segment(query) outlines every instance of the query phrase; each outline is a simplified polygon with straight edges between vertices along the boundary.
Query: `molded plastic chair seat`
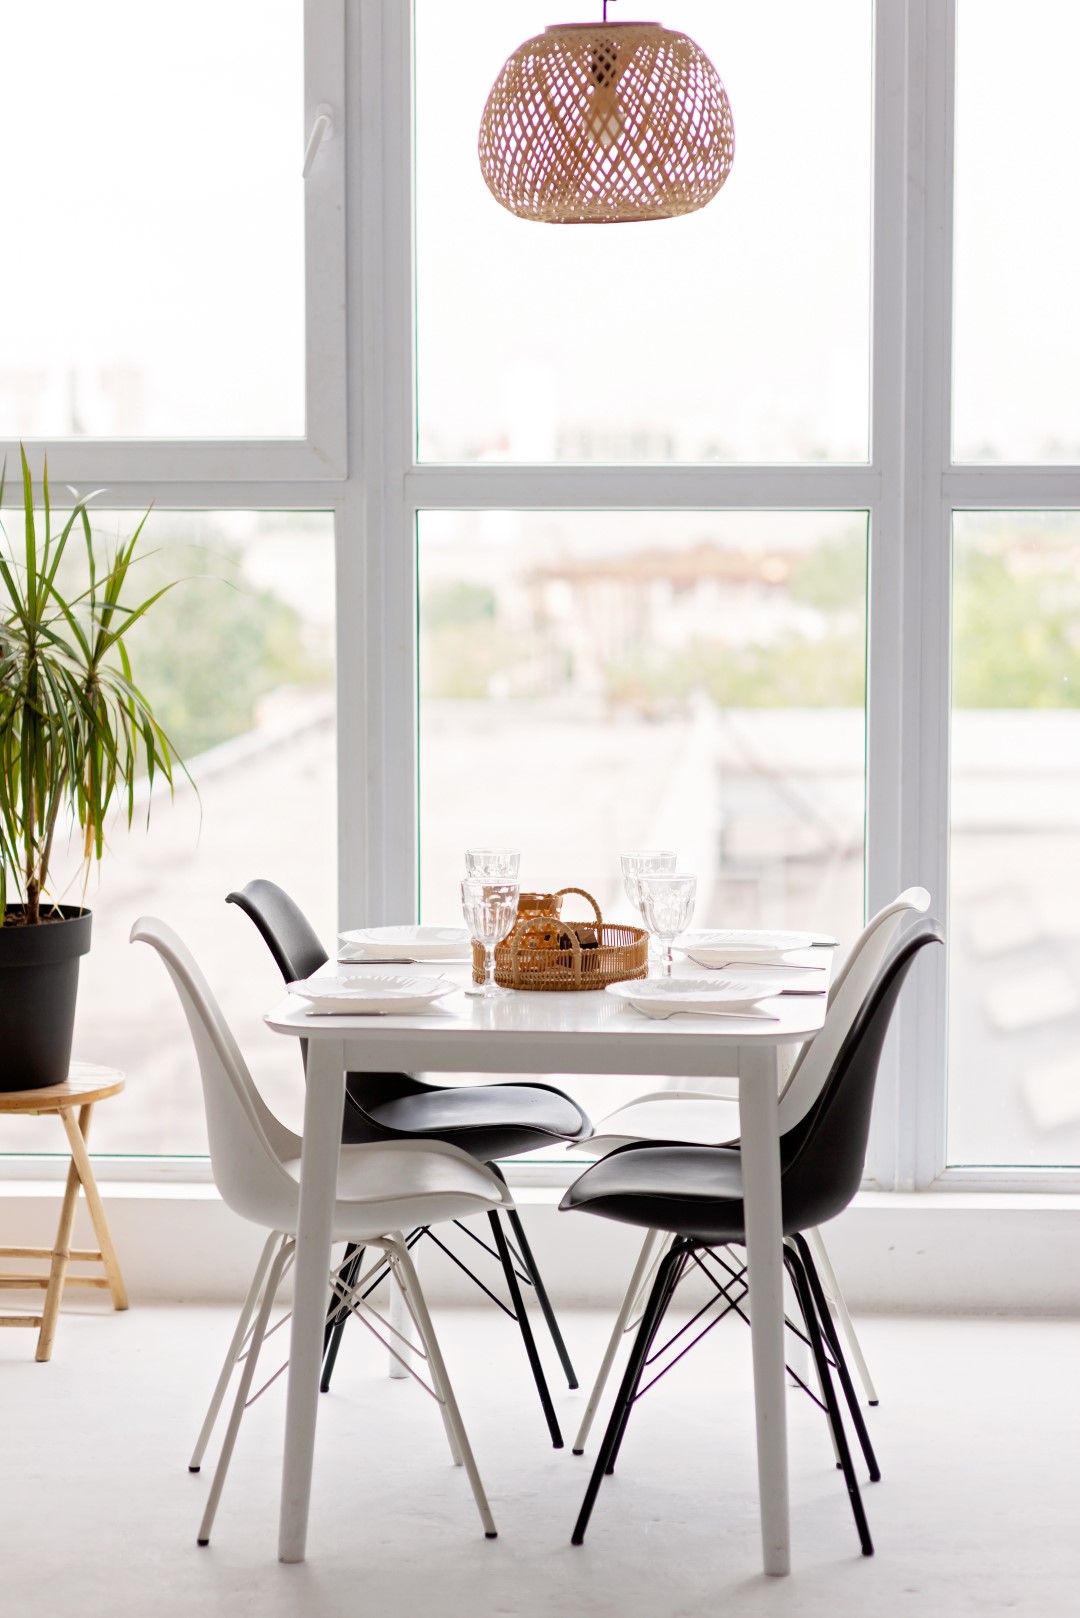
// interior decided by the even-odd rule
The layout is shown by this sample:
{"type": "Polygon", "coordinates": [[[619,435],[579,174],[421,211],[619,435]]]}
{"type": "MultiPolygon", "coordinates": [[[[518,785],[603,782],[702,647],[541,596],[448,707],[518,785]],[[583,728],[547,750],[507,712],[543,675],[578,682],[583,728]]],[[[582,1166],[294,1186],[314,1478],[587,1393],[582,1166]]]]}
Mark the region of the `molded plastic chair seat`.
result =
{"type": "MultiPolygon", "coordinates": [[[[446,1222],[509,1205],[509,1194],[497,1177],[467,1154],[440,1142],[406,1143],[396,1142],[343,1147],[340,1153],[333,1235],[335,1240],[364,1241],[400,1227],[404,1215],[410,1223],[421,1213],[424,1224],[446,1222]]],[[[294,1235],[298,1197],[287,1207],[282,1207],[273,1227],[294,1235]]],[[[300,1155],[282,1160],[282,1166],[293,1182],[300,1181],[300,1155]]]]}
{"type": "Polygon", "coordinates": [[[615,1152],[585,1171],[567,1192],[560,1206],[565,1210],[583,1209],[611,1220],[697,1238],[714,1245],[743,1241],[745,1232],[742,1198],[742,1165],[740,1152],[711,1147],[652,1145],[615,1152]]]}
{"type": "MultiPolygon", "coordinates": [[[[366,1117],[389,1135],[434,1137],[453,1142],[483,1161],[519,1154],[550,1142],[562,1143],[588,1131],[588,1122],[578,1107],[559,1090],[532,1084],[471,1085],[458,1088],[425,1086],[414,1080],[410,1092],[385,1101],[364,1099],[366,1117]]],[[[367,1075],[350,1075],[354,1092],[367,1075]]],[[[366,1092],[375,1086],[361,1085],[366,1092]]]]}

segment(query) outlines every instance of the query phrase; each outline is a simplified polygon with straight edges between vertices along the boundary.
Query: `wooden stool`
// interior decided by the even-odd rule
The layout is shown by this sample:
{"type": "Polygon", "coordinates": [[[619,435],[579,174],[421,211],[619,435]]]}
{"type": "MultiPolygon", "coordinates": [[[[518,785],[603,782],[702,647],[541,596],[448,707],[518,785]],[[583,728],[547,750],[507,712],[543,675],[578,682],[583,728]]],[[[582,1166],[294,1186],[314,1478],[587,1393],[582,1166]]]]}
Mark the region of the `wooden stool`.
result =
{"type": "Polygon", "coordinates": [[[122,1092],[125,1078],[118,1071],[83,1063],[73,1063],[66,1083],[27,1091],[0,1092],[0,1114],[60,1115],[69,1143],[71,1158],[54,1246],[50,1249],[0,1246],[0,1258],[50,1259],[48,1274],[0,1272],[0,1288],[45,1288],[43,1314],[0,1315],[0,1327],[39,1326],[36,1361],[50,1360],[64,1285],[110,1289],[115,1310],[128,1309],[127,1294],[86,1146],[93,1104],[122,1092]],[[71,1251],[71,1238],[80,1184],[83,1190],[100,1249],[71,1251]],[[70,1262],[103,1264],[105,1276],[67,1276],[70,1262]]]}

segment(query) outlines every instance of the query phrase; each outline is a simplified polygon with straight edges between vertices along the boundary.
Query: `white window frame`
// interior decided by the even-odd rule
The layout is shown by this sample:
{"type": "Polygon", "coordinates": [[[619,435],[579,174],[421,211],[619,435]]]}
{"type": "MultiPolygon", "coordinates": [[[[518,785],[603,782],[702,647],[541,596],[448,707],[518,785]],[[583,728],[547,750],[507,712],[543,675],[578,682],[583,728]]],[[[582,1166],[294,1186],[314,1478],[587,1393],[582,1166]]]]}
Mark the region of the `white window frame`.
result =
{"type": "MultiPolygon", "coordinates": [[[[418,880],[416,524],[425,510],[850,510],[869,513],[866,892],[871,912],[912,882],[931,889],[935,914],[948,926],[951,525],[954,509],[1080,509],[1080,468],[953,465],[950,450],[952,191],[955,0],[867,0],[874,5],[874,160],[871,452],[869,464],[786,466],[421,465],[416,461],[413,221],[413,0],[308,0],[307,127],[321,101],[343,109],[341,137],[323,149],[312,176],[308,222],[308,437],[279,444],[72,444],[49,448],[54,477],[108,484],[110,507],[330,509],[335,517],[337,567],[339,908],[342,919],[394,920],[416,911],[418,880]]],[[[870,1186],[900,1190],[1077,1190],[1080,1169],[946,1168],[947,996],[945,951],[922,959],[904,998],[883,1066],[867,1173],[870,1186]]],[[[198,1162],[144,1159],[144,1171],[167,1179],[206,1177],[198,1162]]],[[[130,1179],[132,1164],[117,1162],[116,1175],[130,1179]]]]}
{"type": "MultiPolygon", "coordinates": [[[[320,106],[331,108],[335,137],[322,141],[305,183],[305,430],[301,436],[278,439],[98,439],[25,440],[33,465],[48,451],[52,481],[81,488],[108,484],[111,499],[130,483],[156,484],[162,504],[167,486],[246,481],[277,484],[281,480],[337,481],[347,477],[345,297],[345,58],[343,46],[346,0],[304,0],[304,123],[295,130],[296,164],[300,172],[307,142],[320,106]]],[[[18,465],[18,441],[0,440],[0,461],[18,465]]]]}

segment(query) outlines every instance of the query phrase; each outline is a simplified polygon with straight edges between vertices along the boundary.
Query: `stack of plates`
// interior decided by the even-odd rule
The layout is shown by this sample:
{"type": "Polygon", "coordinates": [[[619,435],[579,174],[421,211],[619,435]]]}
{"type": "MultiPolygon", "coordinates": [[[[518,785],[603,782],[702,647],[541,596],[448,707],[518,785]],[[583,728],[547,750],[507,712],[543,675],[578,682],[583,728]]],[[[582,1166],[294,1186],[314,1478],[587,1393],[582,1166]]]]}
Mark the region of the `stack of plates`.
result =
{"type": "Polygon", "coordinates": [[[341,933],[338,961],[361,964],[367,959],[396,957],[409,962],[430,961],[448,963],[470,960],[470,935],[464,927],[440,927],[409,924],[373,927],[341,933]]]}
{"type": "Polygon", "coordinates": [[[708,980],[685,977],[674,977],[625,981],[607,986],[606,992],[650,1015],[668,1015],[682,1012],[775,1018],[757,1009],[757,1002],[776,991],[760,984],[734,979],[708,980]]]}
{"type": "Polygon", "coordinates": [[[452,992],[456,985],[442,977],[426,977],[370,972],[362,975],[335,977],[318,975],[289,983],[289,991],[307,1002],[306,1009],[311,1013],[323,1015],[410,1015],[428,1009],[437,1001],[452,992]]]}

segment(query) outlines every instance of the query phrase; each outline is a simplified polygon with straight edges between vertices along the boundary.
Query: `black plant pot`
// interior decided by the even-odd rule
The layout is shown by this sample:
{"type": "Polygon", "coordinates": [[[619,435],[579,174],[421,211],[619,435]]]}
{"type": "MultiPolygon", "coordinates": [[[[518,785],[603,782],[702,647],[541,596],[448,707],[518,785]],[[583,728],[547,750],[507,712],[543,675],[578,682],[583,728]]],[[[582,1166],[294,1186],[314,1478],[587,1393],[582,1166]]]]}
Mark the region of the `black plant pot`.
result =
{"type": "Polygon", "coordinates": [[[90,949],[91,913],[74,906],[43,906],[43,912],[52,918],[32,927],[10,921],[25,914],[24,906],[8,906],[0,933],[0,1092],[38,1089],[65,1081],[69,1073],[80,959],[90,949]]]}

